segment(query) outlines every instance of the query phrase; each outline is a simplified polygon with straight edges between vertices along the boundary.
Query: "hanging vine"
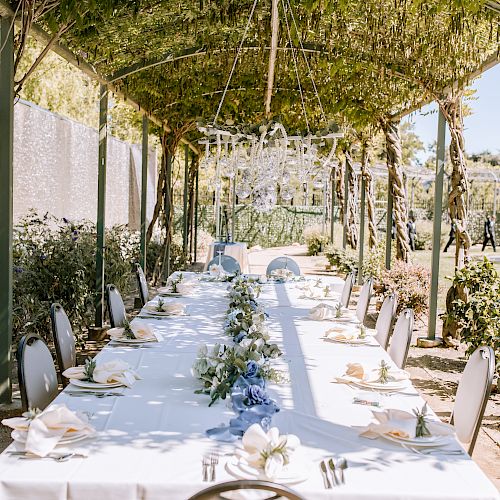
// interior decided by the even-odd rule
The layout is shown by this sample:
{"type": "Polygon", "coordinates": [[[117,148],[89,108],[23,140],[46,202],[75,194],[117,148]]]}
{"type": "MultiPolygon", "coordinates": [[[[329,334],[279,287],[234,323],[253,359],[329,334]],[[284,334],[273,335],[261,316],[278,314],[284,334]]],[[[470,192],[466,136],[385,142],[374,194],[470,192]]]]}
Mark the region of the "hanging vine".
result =
{"type": "Polygon", "coordinates": [[[392,188],[393,200],[393,213],[396,232],[396,258],[407,262],[410,250],[408,238],[407,221],[406,193],[404,186],[404,181],[402,161],[402,149],[399,131],[399,123],[392,120],[386,120],[383,125],[386,139],[387,163],[389,178],[389,182],[392,188]]]}
{"type": "Polygon", "coordinates": [[[357,202],[357,188],[356,175],[354,171],[350,148],[344,150],[346,166],[346,170],[348,190],[346,194],[347,198],[346,237],[348,243],[352,249],[356,249],[358,240],[358,226],[357,215],[358,211],[357,202]]]}

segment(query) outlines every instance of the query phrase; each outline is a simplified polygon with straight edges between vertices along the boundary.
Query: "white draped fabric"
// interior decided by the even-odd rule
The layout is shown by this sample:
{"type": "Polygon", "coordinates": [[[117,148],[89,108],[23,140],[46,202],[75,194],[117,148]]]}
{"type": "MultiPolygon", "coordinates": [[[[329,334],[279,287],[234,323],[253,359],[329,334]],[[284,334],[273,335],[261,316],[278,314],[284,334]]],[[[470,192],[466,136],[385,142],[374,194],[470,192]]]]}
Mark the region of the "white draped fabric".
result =
{"type": "MultiPolygon", "coordinates": [[[[131,348],[108,345],[98,356],[99,362],[118,358],[128,362],[142,377],[119,398],[71,397],[63,392],[56,400],[72,409],[90,412],[99,437],[80,443],[77,448],[88,453],[88,458],[76,458],[60,464],[48,459],[21,460],[3,453],[0,457],[0,499],[47,500],[87,500],[91,499],[122,500],[185,499],[208,484],[202,482],[201,463],[203,454],[217,447],[222,455],[217,471],[217,481],[234,479],[224,470],[224,464],[235,445],[218,443],[205,436],[205,429],[228,423],[233,414],[224,400],[209,408],[209,397],[193,393],[199,386],[190,371],[200,343],[230,342],[221,329],[227,304],[226,284],[202,282],[195,296],[175,299],[185,302],[189,316],[144,320],[164,336],[164,340],[144,348],[131,348]]],[[[282,432],[296,434],[303,443],[295,459],[303,462],[303,468],[309,472],[307,481],[292,487],[309,499],[482,499],[499,499],[498,492],[472,460],[466,456],[420,455],[387,441],[360,437],[358,427],[367,425],[371,419],[370,407],[352,404],[357,391],[345,385],[332,383],[334,377],[342,375],[348,362],[377,365],[382,359],[391,364],[390,356],[377,345],[355,347],[323,341],[322,336],[332,323],[307,320],[307,313],[316,302],[310,299],[299,299],[300,292],[294,283],[264,285],[260,299],[267,307],[271,337],[282,347],[284,354],[274,365],[286,372],[290,382],[270,386],[269,392],[282,408],[272,421],[282,432]],[[346,485],[325,491],[319,468],[319,460],[334,455],[347,457],[346,485]]],[[[423,400],[411,389],[400,395],[380,396],[384,408],[396,408],[410,411],[423,405],[423,400]]],[[[340,292],[340,280],[335,287],[340,292]]]]}
{"type": "MultiPolygon", "coordinates": [[[[236,259],[240,265],[241,271],[243,273],[248,273],[249,271],[248,251],[246,243],[236,242],[229,244],[225,245],[224,250],[224,254],[232,257],[236,259]]],[[[209,245],[208,253],[204,268],[205,272],[207,270],[209,262],[215,257],[219,256],[214,254],[214,248],[216,244],[213,243],[209,245]]]]}

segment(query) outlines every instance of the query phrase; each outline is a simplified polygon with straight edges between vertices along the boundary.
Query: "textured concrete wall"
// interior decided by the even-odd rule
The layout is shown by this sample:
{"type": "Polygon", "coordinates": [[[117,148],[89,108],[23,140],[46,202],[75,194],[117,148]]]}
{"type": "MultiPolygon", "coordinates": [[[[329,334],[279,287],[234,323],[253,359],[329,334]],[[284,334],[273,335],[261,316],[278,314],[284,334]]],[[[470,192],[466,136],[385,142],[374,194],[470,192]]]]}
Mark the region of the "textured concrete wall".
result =
{"type": "MultiPolygon", "coordinates": [[[[94,129],[54,114],[24,101],[20,101],[15,104],[14,121],[14,222],[23,216],[32,208],[43,214],[47,212],[56,216],[77,220],[85,219],[96,222],[97,210],[98,131],[94,129]]],[[[106,187],[106,226],[110,227],[116,224],[129,224],[132,229],[138,229],[140,216],[141,162],[141,148],[108,136],[107,182],[106,187]]],[[[155,202],[156,172],[156,156],[154,150],[149,151],[148,202],[148,218],[151,217],[155,202]]]]}

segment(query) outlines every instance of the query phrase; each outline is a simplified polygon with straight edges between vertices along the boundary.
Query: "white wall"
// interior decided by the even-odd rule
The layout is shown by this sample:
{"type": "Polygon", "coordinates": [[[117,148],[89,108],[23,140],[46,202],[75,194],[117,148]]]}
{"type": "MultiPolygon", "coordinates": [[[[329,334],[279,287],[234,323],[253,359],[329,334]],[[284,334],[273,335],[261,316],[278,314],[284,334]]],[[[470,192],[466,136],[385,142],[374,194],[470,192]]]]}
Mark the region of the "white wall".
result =
{"type": "MultiPolygon", "coordinates": [[[[14,108],[14,223],[32,208],[43,214],[47,212],[56,216],[76,220],[86,219],[95,222],[97,215],[97,189],[98,131],[57,115],[24,101],[18,101],[14,108]]],[[[110,227],[116,224],[130,224],[132,229],[137,229],[140,217],[141,161],[141,146],[132,145],[108,136],[108,145],[106,195],[106,226],[110,227]]],[[[157,170],[155,150],[149,150],[148,199],[148,217],[150,220],[156,197],[156,174],[157,170]]]]}

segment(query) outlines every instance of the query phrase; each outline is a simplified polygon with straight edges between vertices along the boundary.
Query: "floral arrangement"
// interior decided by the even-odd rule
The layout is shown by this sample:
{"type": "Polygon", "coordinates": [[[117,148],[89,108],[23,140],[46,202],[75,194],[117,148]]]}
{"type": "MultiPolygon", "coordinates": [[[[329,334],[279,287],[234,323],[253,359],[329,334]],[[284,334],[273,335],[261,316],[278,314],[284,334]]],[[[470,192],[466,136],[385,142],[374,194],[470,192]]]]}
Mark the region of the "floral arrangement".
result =
{"type": "MultiPolygon", "coordinates": [[[[210,406],[220,399],[231,398],[232,406],[238,416],[231,420],[229,428],[232,435],[241,435],[253,423],[258,422],[266,428],[270,426],[272,414],[279,410],[275,402],[268,397],[266,390],[266,380],[280,381],[281,374],[271,367],[271,360],[278,358],[282,354],[278,346],[269,342],[269,337],[265,323],[266,315],[262,307],[257,301],[260,290],[259,284],[247,281],[244,277],[237,277],[231,284],[228,290],[230,300],[224,327],[226,332],[232,339],[234,344],[230,346],[221,344],[210,347],[204,345],[200,347],[196,360],[192,368],[192,374],[202,382],[202,388],[195,392],[211,395],[210,406]]],[[[208,430],[209,434],[226,432],[226,427],[208,430]]]]}

